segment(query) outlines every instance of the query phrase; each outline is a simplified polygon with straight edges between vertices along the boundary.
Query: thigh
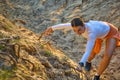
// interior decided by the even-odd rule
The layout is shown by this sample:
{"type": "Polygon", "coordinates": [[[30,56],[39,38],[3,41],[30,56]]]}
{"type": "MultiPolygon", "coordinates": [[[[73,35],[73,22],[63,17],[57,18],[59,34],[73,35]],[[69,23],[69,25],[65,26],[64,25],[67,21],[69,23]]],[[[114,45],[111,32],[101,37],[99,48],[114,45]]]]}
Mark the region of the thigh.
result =
{"type": "Polygon", "coordinates": [[[106,44],[105,51],[105,55],[109,56],[113,56],[112,55],[116,47],[116,42],[117,42],[115,38],[110,38],[106,39],[106,44]]]}

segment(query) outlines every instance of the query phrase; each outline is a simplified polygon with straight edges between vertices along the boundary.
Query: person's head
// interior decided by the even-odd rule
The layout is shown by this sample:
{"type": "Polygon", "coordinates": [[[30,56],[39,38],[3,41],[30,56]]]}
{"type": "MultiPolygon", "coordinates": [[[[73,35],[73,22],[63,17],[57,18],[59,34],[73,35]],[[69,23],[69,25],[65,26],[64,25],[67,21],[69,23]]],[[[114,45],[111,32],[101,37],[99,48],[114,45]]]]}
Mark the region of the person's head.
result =
{"type": "Polygon", "coordinates": [[[75,18],[71,21],[71,25],[75,33],[76,32],[78,34],[80,34],[84,32],[85,30],[84,21],[80,18],[75,18]]]}

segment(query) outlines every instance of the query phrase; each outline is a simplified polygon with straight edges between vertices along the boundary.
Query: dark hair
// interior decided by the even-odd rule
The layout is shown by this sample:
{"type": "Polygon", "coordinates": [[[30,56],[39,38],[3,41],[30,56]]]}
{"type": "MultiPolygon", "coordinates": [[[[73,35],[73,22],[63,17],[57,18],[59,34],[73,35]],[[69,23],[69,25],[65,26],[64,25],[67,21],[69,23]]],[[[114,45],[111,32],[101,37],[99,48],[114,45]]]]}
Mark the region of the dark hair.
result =
{"type": "Polygon", "coordinates": [[[77,26],[84,26],[84,23],[82,19],[80,18],[75,18],[71,21],[71,25],[72,27],[77,26]]]}

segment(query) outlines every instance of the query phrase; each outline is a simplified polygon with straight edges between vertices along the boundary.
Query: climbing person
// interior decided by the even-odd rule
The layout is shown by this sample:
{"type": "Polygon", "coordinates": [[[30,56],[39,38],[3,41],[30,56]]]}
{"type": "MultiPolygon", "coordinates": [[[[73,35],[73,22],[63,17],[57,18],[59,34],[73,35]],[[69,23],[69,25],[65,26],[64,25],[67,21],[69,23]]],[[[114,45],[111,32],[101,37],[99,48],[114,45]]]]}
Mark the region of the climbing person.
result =
{"type": "Polygon", "coordinates": [[[117,26],[116,28],[113,24],[106,22],[102,21],[90,20],[88,22],[84,22],[81,18],[75,18],[70,22],[72,23],[68,23],[58,24],[47,28],[45,32],[45,35],[49,35],[55,31],[56,30],[72,30],[79,35],[81,35],[86,38],[87,38],[87,40],[86,49],[84,54],[81,59],[77,68],[78,71],[82,71],[82,67],[84,67],[86,71],[90,71],[91,67],[91,61],[94,59],[95,55],[99,53],[100,52],[103,40],[105,40],[105,48],[104,55],[99,65],[96,73],[93,80],[100,80],[100,77],[105,70],[108,66],[110,62],[112,55],[114,51],[117,46],[120,46],[120,33],[118,31],[117,26]]]}

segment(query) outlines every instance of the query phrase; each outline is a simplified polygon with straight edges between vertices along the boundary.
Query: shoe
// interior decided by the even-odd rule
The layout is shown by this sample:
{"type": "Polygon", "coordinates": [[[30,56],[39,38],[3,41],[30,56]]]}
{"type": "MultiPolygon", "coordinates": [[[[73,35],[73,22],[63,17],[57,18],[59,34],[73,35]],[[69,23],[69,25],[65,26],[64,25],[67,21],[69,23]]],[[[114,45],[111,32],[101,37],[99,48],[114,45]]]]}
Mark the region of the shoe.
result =
{"type": "Polygon", "coordinates": [[[100,80],[100,76],[94,76],[94,79],[92,80],[100,80]]]}
{"type": "Polygon", "coordinates": [[[88,71],[92,70],[91,69],[91,63],[87,62],[86,62],[85,66],[85,70],[88,71]]]}

